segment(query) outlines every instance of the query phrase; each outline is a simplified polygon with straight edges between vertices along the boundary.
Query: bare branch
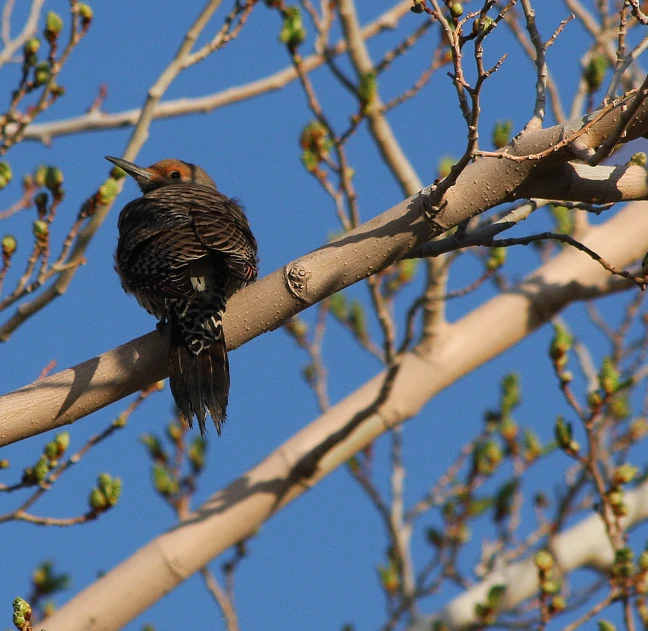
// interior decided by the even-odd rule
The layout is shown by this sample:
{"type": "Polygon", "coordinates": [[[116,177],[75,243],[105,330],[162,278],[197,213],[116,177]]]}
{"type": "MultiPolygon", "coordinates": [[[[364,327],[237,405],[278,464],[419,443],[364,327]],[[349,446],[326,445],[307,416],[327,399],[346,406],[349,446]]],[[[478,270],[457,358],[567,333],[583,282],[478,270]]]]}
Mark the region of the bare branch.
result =
{"type": "MultiPolygon", "coordinates": [[[[48,619],[48,630],[82,628],[89,619],[106,631],[122,627],[163,595],[243,537],[256,531],[262,523],[386,430],[415,415],[426,401],[462,375],[494,357],[549,319],[570,302],[605,291],[607,275],[602,268],[573,250],[566,249],[512,291],[498,296],[452,325],[443,344],[431,355],[412,352],[405,355],[389,397],[378,409],[373,405],[384,383],[385,375],[380,374],[285,443],[263,461],[219,492],[185,522],[152,541],[82,592],[48,619]],[[360,414],[363,419],[361,427],[340,443],[334,442],[323,454],[319,448],[357,419],[360,414]],[[145,578],[156,575],[155,585],[145,578]]],[[[621,267],[648,248],[648,230],[641,229],[647,222],[644,208],[635,203],[600,227],[592,227],[585,243],[621,267]]],[[[598,544],[587,548],[587,556],[580,555],[580,563],[607,565],[613,557],[611,548],[598,544]]],[[[515,578],[524,579],[516,594],[537,588],[537,572],[515,573],[515,578]]],[[[570,536],[570,559],[577,559],[587,540],[581,531],[570,536]]],[[[638,496],[628,520],[645,519],[648,501],[638,496]]],[[[602,529],[600,518],[594,515],[584,527],[602,529]]],[[[497,577],[493,577],[476,591],[481,597],[497,577]]],[[[469,615],[473,615],[474,607],[467,607],[469,615]]]]}
{"type": "MultiPolygon", "coordinates": [[[[423,617],[408,627],[408,631],[429,631],[437,620],[458,631],[470,628],[479,622],[475,614],[475,605],[486,600],[489,589],[494,585],[505,585],[506,590],[501,607],[505,610],[510,610],[539,591],[537,570],[534,565],[534,559],[530,558],[515,564],[512,564],[490,574],[487,579],[476,585],[453,600],[442,610],[430,616],[423,617]]],[[[552,553],[563,572],[569,572],[582,567],[589,567],[604,571],[610,568],[614,561],[614,551],[608,540],[602,520],[598,514],[593,514],[552,539],[552,553]]],[[[629,514],[624,520],[625,527],[629,528],[648,519],[648,483],[644,483],[634,491],[627,492],[624,499],[629,509],[629,514]]]]}
{"type": "Polygon", "coordinates": [[[568,244],[578,250],[583,252],[599,263],[602,267],[612,274],[625,278],[636,284],[643,290],[646,285],[646,279],[622,270],[618,270],[613,267],[598,254],[581,243],[569,235],[565,234],[545,232],[540,234],[532,235],[525,237],[506,239],[496,239],[484,244],[490,247],[509,247],[515,245],[528,245],[539,241],[548,240],[554,240],[568,244]]]}
{"type": "Polygon", "coordinates": [[[638,0],[627,0],[632,8],[632,13],[635,18],[643,25],[648,25],[648,16],[642,12],[641,7],[638,0]]]}
{"type": "MultiPolygon", "coordinates": [[[[7,63],[16,52],[30,38],[35,34],[37,28],[41,10],[45,0],[32,0],[30,12],[25,24],[22,32],[13,40],[5,42],[5,47],[0,53],[0,67],[7,63]]],[[[9,36],[8,27],[3,29],[3,39],[9,36]]],[[[5,6],[5,10],[12,7],[12,3],[7,2],[5,6]]],[[[5,21],[5,14],[3,11],[3,25],[9,20],[5,21]]]]}
{"type": "MultiPolygon", "coordinates": [[[[130,160],[134,160],[148,136],[148,130],[154,115],[155,110],[165,92],[181,71],[203,59],[202,55],[192,56],[191,52],[196,41],[220,4],[221,0],[209,0],[193,24],[187,32],[177,53],[148,92],[147,97],[124,153],[123,158],[130,160]]],[[[112,207],[114,199],[110,203],[97,205],[91,219],[77,234],[73,246],[69,243],[63,245],[65,250],[72,249],[67,263],[53,281],[47,288],[30,301],[22,303],[14,314],[0,329],[0,341],[6,341],[21,324],[66,291],[83,259],[87,247],[112,207]]],[[[201,53],[211,53],[230,42],[238,31],[238,26],[231,32],[230,27],[238,17],[242,26],[254,3],[242,4],[236,2],[213,41],[205,48],[201,49],[201,53]]],[[[58,62],[60,67],[85,31],[77,29],[78,15],[73,12],[75,21],[68,46],[58,62]]],[[[26,127],[18,125],[10,139],[5,142],[5,147],[18,140],[25,131],[26,127]]],[[[119,181],[116,186],[118,195],[123,185],[123,181],[119,181]]],[[[55,72],[47,85],[53,84],[55,72]]],[[[80,223],[74,228],[79,229],[80,223]]]]}
{"type": "MultiPolygon", "coordinates": [[[[511,11],[505,15],[504,20],[528,57],[536,65],[536,54],[534,46],[527,35],[520,26],[515,12],[511,11]]],[[[566,118],[557,86],[547,67],[546,89],[549,95],[555,119],[558,123],[562,123],[566,118]]]]}
{"type": "Polygon", "coordinates": [[[512,210],[503,217],[491,223],[485,223],[474,230],[460,235],[455,234],[449,237],[439,239],[414,249],[403,258],[422,258],[435,257],[447,252],[453,251],[459,248],[474,246],[490,242],[493,238],[502,232],[511,228],[524,220],[541,205],[537,199],[512,210]]]}
{"type": "Polygon", "coordinates": [[[224,616],[227,631],[238,631],[239,628],[237,615],[232,603],[225,590],[221,587],[208,567],[203,567],[200,572],[205,582],[206,587],[216,601],[224,616]]]}
{"type": "MultiPolygon", "coordinates": [[[[210,112],[216,109],[255,97],[265,93],[280,89],[298,78],[295,68],[291,66],[265,77],[240,86],[228,88],[215,94],[199,97],[177,99],[158,103],[153,112],[153,120],[162,119],[194,113],[210,112]]],[[[81,116],[59,121],[30,125],[25,132],[24,139],[49,143],[56,137],[97,130],[104,130],[132,126],[136,123],[141,114],[140,108],[113,114],[104,113],[95,109],[81,116]]],[[[395,6],[364,27],[362,31],[363,38],[370,38],[387,29],[394,28],[402,17],[409,14],[411,0],[403,0],[395,6]]],[[[325,64],[325,56],[320,53],[303,58],[302,65],[305,72],[309,72],[325,64]]],[[[339,55],[347,50],[345,41],[341,40],[327,51],[327,55],[339,55]]]]}
{"type": "MultiPolygon", "coordinates": [[[[297,312],[399,260],[409,251],[485,210],[517,197],[538,198],[570,198],[581,192],[585,201],[611,201],[630,198],[633,191],[645,199],[645,170],[640,167],[592,167],[567,163],[572,154],[564,150],[548,156],[542,170],[533,161],[517,162],[495,159],[483,159],[469,165],[446,194],[441,210],[432,217],[426,213],[427,189],[317,250],[239,292],[231,301],[224,321],[232,348],[280,325],[297,312]],[[267,300],[258,300],[266,292],[267,300]]],[[[136,340],[102,356],[0,398],[0,446],[74,421],[118,399],[166,377],[166,341],[154,333],[136,340]]],[[[527,132],[512,146],[515,152],[523,155],[555,146],[568,130],[588,125],[588,133],[583,137],[592,146],[597,146],[616,127],[621,114],[620,105],[593,116],[594,124],[587,118],[551,128],[527,132]]],[[[648,106],[644,103],[629,128],[626,142],[648,132],[648,106]]]]}
{"type": "Polygon", "coordinates": [[[546,48],[537,28],[535,20],[535,12],[532,7],[530,0],[521,0],[522,5],[526,20],[527,29],[532,43],[535,49],[535,63],[537,71],[536,94],[536,98],[533,117],[527,124],[527,128],[541,127],[544,119],[545,113],[546,89],[548,72],[545,58],[546,48]]]}
{"type": "Polygon", "coordinates": [[[590,166],[595,166],[610,155],[616,145],[625,135],[627,129],[637,112],[648,96],[648,74],[643,83],[624,110],[616,128],[613,133],[608,136],[588,162],[590,166]]]}
{"type": "MultiPolygon", "coordinates": [[[[369,126],[372,134],[384,159],[398,180],[403,192],[407,195],[411,196],[423,186],[420,179],[400,146],[389,125],[383,112],[383,104],[377,94],[375,100],[369,109],[368,116],[369,126]]],[[[353,0],[340,0],[338,6],[342,27],[349,46],[349,54],[359,79],[377,71],[369,55],[364,36],[360,28],[358,18],[353,0]]]]}

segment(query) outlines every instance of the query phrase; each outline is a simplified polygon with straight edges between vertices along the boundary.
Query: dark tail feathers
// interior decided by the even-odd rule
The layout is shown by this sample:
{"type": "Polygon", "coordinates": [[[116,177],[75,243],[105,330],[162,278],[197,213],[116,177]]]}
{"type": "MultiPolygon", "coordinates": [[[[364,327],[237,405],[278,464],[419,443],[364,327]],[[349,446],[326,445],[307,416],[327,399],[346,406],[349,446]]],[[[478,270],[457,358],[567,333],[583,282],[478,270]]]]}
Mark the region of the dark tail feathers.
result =
{"type": "Polygon", "coordinates": [[[223,336],[198,354],[191,353],[184,342],[179,324],[172,320],[171,327],[169,373],[171,391],[175,401],[185,419],[191,428],[194,415],[197,417],[201,434],[205,435],[207,411],[211,415],[219,435],[226,418],[226,412],[230,384],[229,367],[225,341],[223,336]]]}

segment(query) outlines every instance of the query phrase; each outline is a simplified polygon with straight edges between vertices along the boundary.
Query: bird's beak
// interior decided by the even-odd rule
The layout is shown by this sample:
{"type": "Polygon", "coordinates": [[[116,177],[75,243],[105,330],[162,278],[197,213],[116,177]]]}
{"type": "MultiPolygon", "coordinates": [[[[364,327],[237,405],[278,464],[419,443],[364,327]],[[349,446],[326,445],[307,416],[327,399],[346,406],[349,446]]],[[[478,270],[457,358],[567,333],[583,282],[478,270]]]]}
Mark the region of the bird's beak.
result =
{"type": "Polygon", "coordinates": [[[153,174],[149,171],[123,159],[109,156],[105,156],[105,159],[124,170],[128,174],[134,178],[139,182],[141,177],[145,180],[150,180],[153,178],[153,174]]]}

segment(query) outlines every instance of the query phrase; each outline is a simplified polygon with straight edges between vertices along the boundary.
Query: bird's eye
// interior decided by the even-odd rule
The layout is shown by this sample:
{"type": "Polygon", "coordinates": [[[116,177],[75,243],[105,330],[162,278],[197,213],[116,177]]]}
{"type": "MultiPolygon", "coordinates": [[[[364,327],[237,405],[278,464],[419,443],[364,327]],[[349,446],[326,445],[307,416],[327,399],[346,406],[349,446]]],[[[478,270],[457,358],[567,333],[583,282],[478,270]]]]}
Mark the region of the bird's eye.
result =
{"type": "Polygon", "coordinates": [[[182,177],[180,172],[176,170],[177,171],[173,171],[170,173],[170,177],[173,179],[179,179],[182,177]]]}

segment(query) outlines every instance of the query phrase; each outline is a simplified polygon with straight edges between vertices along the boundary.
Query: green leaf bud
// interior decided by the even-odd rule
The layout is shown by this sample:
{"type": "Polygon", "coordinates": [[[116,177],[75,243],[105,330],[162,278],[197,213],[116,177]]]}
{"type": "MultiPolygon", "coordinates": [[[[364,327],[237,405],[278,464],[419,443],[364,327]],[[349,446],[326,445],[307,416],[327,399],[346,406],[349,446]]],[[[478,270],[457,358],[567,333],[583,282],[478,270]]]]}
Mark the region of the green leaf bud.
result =
{"type": "Polygon", "coordinates": [[[36,170],[34,174],[34,181],[38,187],[45,187],[45,179],[48,167],[45,165],[40,165],[36,170]]]}
{"type": "Polygon", "coordinates": [[[19,631],[22,631],[23,629],[30,628],[30,624],[32,613],[31,607],[28,602],[19,597],[14,599],[13,604],[13,623],[19,631]]]}
{"type": "Polygon", "coordinates": [[[558,444],[562,449],[569,449],[572,441],[572,427],[571,423],[566,423],[562,416],[558,416],[556,420],[554,431],[555,437],[558,444]]]}
{"type": "Polygon", "coordinates": [[[37,38],[31,38],[23,45],[23,52],[25,56],[33,55],[39,51],[40,45],[40,40],[37,38]]]}
{"type": "Polygon", "coordinates": [[[279,40],[291,49],[295,49],[306,40],[306,30],[304,29],[300,10],[298,6],[288,6],[283,13],[284,22],[279,36],[279,40]]]}
{"type": "Polygon", "coordinates": [[[12,256],[15,251],[17,247],[17,241],[15,237],[11,234],[7,234],[2,238],[1,245],[3,258],[8,258],[12,256]]]}
{"type": "Polygon", "coordinates": [[[0,190],[6,187],[7,184],[12,180],[13,174],[10,165],[5,161],[0,161],[0,179],[1,181],[0,186],[0,190]]]}
{"type": "Polygon", "coordinates": [[[200,436],[196,436],[193,440],[187,454],[194,473],[199,473],[204,467],[206,459],[206,442],[204,438],[200,436]]]}
{"type": "Polygon", "coordinates": [[[648,161],[647,156],[645,152],[638,152],[633,154],[630,159],[627,163],[628,166],[636,166],[645,167],[648,161]]]}
{"type": "Polygon", "coordinates": [[[496,247],[490,249],[490,253],[488,258],[486,262],[486,267],[488,271],[494,271],[498,269],[506,262],[507,254],[507,248],[503,247],[496,247]]]}
{"type": "Polygon", "coordinates": [[[49,225],[46,221],[40,220],[36,220],[33,224],[33,233],[35,237],[40,238],[44,238],[48,236],[49,232],[49,225]]]}
{"type": "Polygon", "coordinates": [[[377,75],[375,71],[366,72],[361,78],[358,88],[358,93],[362,103],[362,110],[365,115],[370,114],[375,103],[378,93],[377,75]]]}
{"type": "Polygon", "coordinates": [[[554,561],[553,557],[549,551],[545,550],[539,550],[534,557],[534,562],[540,571],[545,572],[549,572],[554,566],[554,561]]]}
{"type": "Polygon", "coordinates": [[[647,572],[648,570],[648,549],[643,551],[639,557],[638,562],[639,567],[642,572],[647,572]]]}
{"type": "Polygon", "coordinates": [[[349,313],[348,317],[350,325],[355,335],[361,340],[366,339],[367,334],[366,327],[366,323],[364,309],[361,303],[357,300],[353,300],[350,305],[349,313]]]}
{"type": "Polygon", "coordinates": [[[87,29],[90,25],[92,21],[93,17],[93,11],[91,7],[87,4],[83,3],[78,3],[78,13],[81,19],[82,28],[87,29]]]}
{"type": "Polygon", "coordinates": [[[51,71],[50,67],[48,63],[44,61],[39,63],[34,70],[34,85],[37,87],[46,84],[50,80],[51,76],[51,71]]]}
{"type": "Polygon", "coordinates": [[[346,298],[342,292],[338,292],[329,297],[328,302],[330,311],[339,321],[346,321],[348,317],[348,310],[346,298]]]}
{"type": "Polygon", "coordinates": [[[463,14],[464,10],[462,4],[459,2],[455,2],[450,6],[450,10],[453,16],[458,18],[459,17],[463,14]]]}
{"type": "Polygon", "coordinates": [[[60,34],[63,28],[63,20],[56,12],[51,11],[47,13],[46,20],[46,26],[44,32],[44,36],[50,43],[55,41],[60,34]]]}
{"type": "Polygon", "coordinates": [[[491,587],[488,592],[487,599],[487,604],[490,608],[494,609],[498,609],[502,603],[505,594],[507,589],[506,585],[500,584],[496,584],[491,587]]]}
{"type": "Polygon", "coordinates": [[[556,323],[554,326],[554,336],[550,348],[550,357],[557,362],[563,358],[571,349],[573,344],[573,338],[569,332],[560,324],[556,323]]]}
{"type": "Polygon", "coordinates": [[[566,234],[571,235],[574,230],[574,218],[571,210],[564,206],[551,204],[549,208],[556,225],[556,231],[562,234],[566,234]]]}
{"type": "Polygon", "coordinates": [[[89,505],[92,510],[98,512],[104,510],[107,506],[107,502],[106,498],[102,492],[97,488],[92,488],[89,498],[89,505]]]}
{"type": "Polygon", "coordinates": [[[479,498],[470,502],[468,506],[468,515],[471,517],[477,517],[482,514],[492,506],[493,502],[492,498],[479,498]]]}
{"type": "Polygon", "coordinates": [[[611,357],[607,356],[604,358],[599,378],[600,388],[607,394],[612,394],[619,388],[620,377],[619,373],[611,357]]]}
{"type": "Polygon", "coordinates": [[[450,156],[445,156],[439,160],[437,167],[438,178],[443,178],[447,177],[450,173],[452,168],[457,160],[450,156]]]}
{"type": "Polygon", "coordinates": [[[636,476],[638,472],[638,467],[625,463],[617,468],[614,474],[613,478],[613,482],[618,485],[626,484],[632,481],[636,476]]]}
{"type": "Polygon", "coordinates": [[[550,606],[550,612],[553,614],[561,613],[567,608],[567,604],[566,600],[563,596],[557,595],[551,599],[550,606]]]}
{"type": "Polygon", "coordinates": [[[45,187],[53,192],[57,191],[64,180],[63,174],[61,170],[56,167],[50,166],[46,168],[45,177],[45,187]]]}

